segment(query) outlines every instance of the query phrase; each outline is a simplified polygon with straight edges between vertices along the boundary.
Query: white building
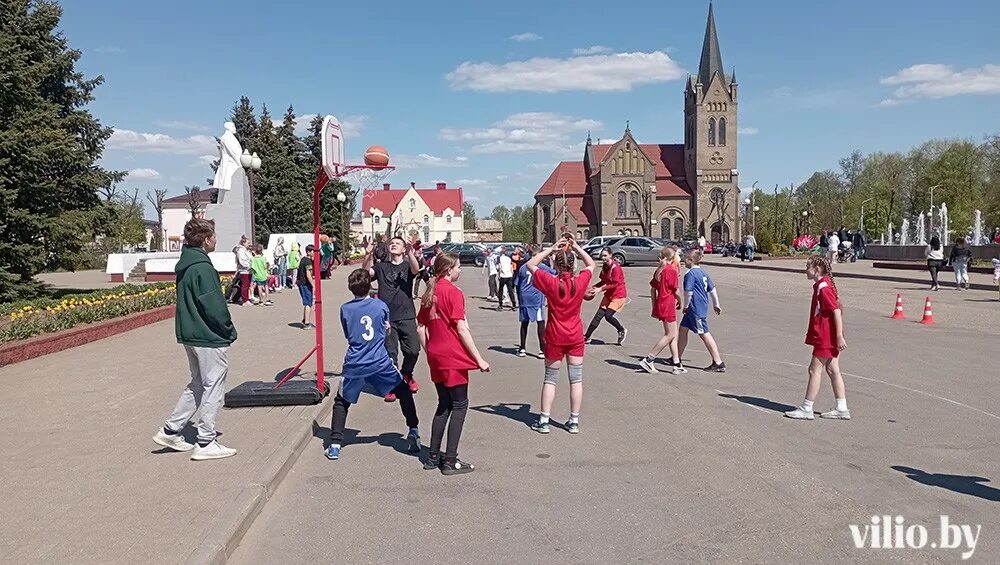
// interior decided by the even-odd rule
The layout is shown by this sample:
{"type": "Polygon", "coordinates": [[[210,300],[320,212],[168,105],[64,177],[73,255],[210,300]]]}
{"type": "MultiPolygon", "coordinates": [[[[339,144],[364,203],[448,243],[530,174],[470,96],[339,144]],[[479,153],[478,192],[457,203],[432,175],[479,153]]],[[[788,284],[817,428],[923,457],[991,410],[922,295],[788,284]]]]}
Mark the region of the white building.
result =
{"type": "MultiPolygon", "coordinates": [[[[180,251],[183,243],[183,232],[185,224],[192,217],[191,208],[192,210],[191,195],[186,194],[164,199],[162,203],[162,247],[159,251],[180,251]]],[[[203,217],[206,209],[211,203],[215,191],[211,189],[205,189],[197,192],[195,198],[199,208],[199,217],[203,217]]],[[[227,249],[237,244],[238,242],[228,243],[227,249]]],[[[223,249],[223,242],[219,241],[219,247],[223,249]]]]}
{"type": "Polygon", "coordinates": [[[432,243],[436,241],[463,243],[465,239],[462,213],[463,197],[463,188],[449,188],[442,182],[432,189],[418,189],[413,182],[406,189],[394,189],[386,182],[381,190],[366,190],[363,194],[361,208],[363,234],[370,239],[379,234],[385,234],[387,230],[408,240],[415,237],[426,243],[432,243]]]}

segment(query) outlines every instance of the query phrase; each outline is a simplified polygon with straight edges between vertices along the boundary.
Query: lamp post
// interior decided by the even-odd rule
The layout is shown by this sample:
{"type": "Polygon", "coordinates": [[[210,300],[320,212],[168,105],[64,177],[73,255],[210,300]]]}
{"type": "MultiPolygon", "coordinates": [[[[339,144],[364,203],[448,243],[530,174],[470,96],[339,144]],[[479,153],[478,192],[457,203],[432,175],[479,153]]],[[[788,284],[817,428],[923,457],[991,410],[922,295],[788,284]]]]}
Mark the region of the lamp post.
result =
{"type": "Polygon", "coordinates": [[[802,211],[803,221],[805,225],[807,234],[809,232],[811,227],[809,217],[810,212],[808,210],[804,210],[802,211]]]}
{"type": "MultiPolygon", "coordinates": [[[[336,197],[339,204],[339,213],[340,227],[342,231],[342,240],[341,244],[344,250],[343,252],[346,257],[347,253],[347,247],[349,238],[344,228],[344,202],[346,201],[346,197],[343,191],[339,191],[336,197]]],[[[344,256],[341,259],[343,264],[344,256]]]]}
{"type": "Polygon", "coordinates": [[[375,211],[374,207],[369,209],[372,239],[373,244],[375,240],[375,211]]]}
{"type": "Polygon", "coordinates": [[[864,207],[866,203],[876,199],[874,196],[863,201],[861,205],[861,209],[859,221],[859,230],[864,230],[864,207]]]}
{"type": "Polygon", "coordinates": [[[256,227],[255,204],[254,171],[260,170],[263,162],[256,152],[250,154],[249,150],[245,149],[243,153],[240,157],[240,163],[247,173],[250,196],[251,234],[251,240],[257,242],[256,227]]]}
{"type": "Polygon", "coordinates": [[[933,196],[934,192],[934,189],[940,187],[942,184],[937,184],[929,187],[930,193],[930,208],[928,212],[929,223],[928,230],[928,235],[933,232],[933,218],[934,200],[933,196]]]}

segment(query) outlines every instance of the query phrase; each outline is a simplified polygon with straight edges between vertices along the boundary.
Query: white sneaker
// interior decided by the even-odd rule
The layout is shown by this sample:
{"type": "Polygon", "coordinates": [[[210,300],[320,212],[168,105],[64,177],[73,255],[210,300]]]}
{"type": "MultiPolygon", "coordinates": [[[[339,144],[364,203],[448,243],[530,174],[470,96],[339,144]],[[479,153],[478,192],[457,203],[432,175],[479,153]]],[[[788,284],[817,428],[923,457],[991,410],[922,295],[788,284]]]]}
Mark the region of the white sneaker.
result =
{"type": "Polygon", "coordinates": [[[851,420],[850,410],[841,410],[833,409],[826,412],[821,413],[820,416],[821,418],[830,419],[851,420]]]}
{"type": "Polygon", "coordinates": [[[155,443],[163,447],[180,452],[186,452],[194,449],[196,445],[186,442],[182,435],[178,433],[173,435],[165,433],[162,428],[152,438],[155,443]]]}
{"type": "Polygon", "coordinates": [[[196,461],[205,460],[220,459],[234,456],[237,452],[237,450],[223,446],[214,439],[211,443],[204,447],[199,446],[195,446],[191,459],[196,461]]]}
{"type": "Polygon", "coordinates": [[[640,362],[640,367],[648,373],[657,373],[659,372],[657,368],[644,357],[640,362]]]}
{"type": "Polygon", "coordinates": [[[813,411],[809,410],[808,411],[801,407],[799,407],[794,410],[783,413],[788,418],[804,420],[814,420],[814,415],[813,411]]]}
{"type": "Polygon", "coordinates": [[[672,367],[672,373],[676,375],[680,374],[684,374],[688,373],[688,370],[682,365],[679,364],[672,367]]]}

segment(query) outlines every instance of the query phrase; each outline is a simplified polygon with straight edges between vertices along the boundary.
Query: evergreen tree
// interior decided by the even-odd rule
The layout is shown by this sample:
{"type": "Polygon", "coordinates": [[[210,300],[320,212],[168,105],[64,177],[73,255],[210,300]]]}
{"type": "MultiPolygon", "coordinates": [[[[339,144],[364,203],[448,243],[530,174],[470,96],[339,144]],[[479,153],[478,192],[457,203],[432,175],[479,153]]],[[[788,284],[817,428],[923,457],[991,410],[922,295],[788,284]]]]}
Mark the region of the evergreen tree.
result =
{"type": "Polygon", "coordinates": [[[103,126],[84,108],[93,98],[93,91],[104,81],[101,76],[88,80],[74,68],[81,53],[69,47],[65,37],[56,29],[63,11],[56,3],[45,0],[0,1],[0,173],[0,302],[32,296],[42,288],[32,277],[43,270],[59,268],[73,269],[85,260],[84,248],[91,242],[101,215],[97,190],[124,178],[124,173],[106,170],[97,164],[112,130],[103,126]]]}
{"type": "Polygon", "coordinates": [[[465,230],[476,230],[476,213],[472,203],[466,200],[463,204],[463,221],[465,230]]]}
{"type": "Polygon", "coordinates": [[[230,120],[235,126],[236,130],[235,134],[242,147],[251,151],[257,151],[252,147],[252,143],[258,135],[259,128],[257,119],[254,113],[254,109],[248,97],[243,95],[237,104],[234,105],[230,120]]]}

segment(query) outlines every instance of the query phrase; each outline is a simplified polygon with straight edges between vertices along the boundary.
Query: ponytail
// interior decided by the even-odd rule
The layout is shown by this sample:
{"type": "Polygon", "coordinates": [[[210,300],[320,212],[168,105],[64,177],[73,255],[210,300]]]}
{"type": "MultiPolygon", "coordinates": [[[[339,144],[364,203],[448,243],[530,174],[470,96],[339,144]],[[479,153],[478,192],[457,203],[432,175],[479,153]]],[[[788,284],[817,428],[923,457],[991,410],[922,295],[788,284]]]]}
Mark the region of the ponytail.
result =
{"type": "Polygon", "coordinates": [[[828,278],[836,296],[839,302],[839,291],[834,280],[832,263],[828,257],[824,255],[813,255],[807,261],[807,268],[818,268],[822,274],[828,278]]]}
{"type": "Polygon", "coordinates": [[[421,298],[421,306],[430,308],[435,302],[435,298],[434,291],[438,280],[442,277],[447,276],[451,269],[458,265],[459,261],[458,255],[451,253],[439,253],[435,258],[432,268],[432,275],[427,283],[425,291],[421,298]]]}
{"type": "Polygon", "coordinates": [[[574,270],[576,257],[574,253],[564,248],[554,252],[553,263],[556,269],[559,280],[559,294],[560,298],[566,295],[563,286],[563,281],[567,282],[569,287],[570,296],[575,296],[576,287],[574,270]]]}

